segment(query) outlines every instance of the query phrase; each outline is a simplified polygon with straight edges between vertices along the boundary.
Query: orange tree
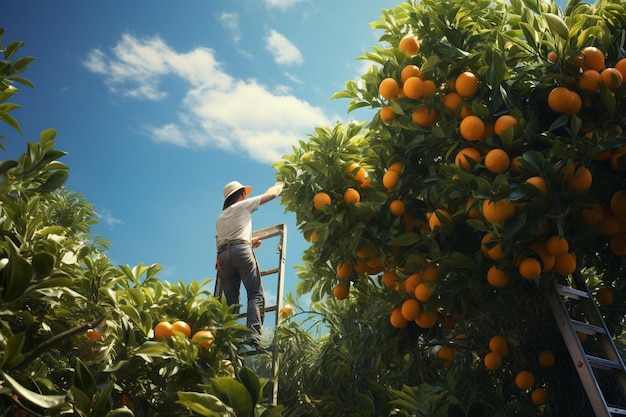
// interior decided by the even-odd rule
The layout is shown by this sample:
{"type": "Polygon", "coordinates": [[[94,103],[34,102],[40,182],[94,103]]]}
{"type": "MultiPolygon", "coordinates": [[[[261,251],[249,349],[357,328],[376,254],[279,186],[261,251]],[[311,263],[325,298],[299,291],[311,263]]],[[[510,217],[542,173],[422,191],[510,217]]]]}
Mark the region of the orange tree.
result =
{"type": "MultiPolygon", "coordinates": [[[[626,302],[624,261],[626,254],[626,139],[622,132],[626,121],[626,60],[624,56],[625,10],[622,1],[604,0],[591,5],[571,0],[563,10],[549,1],[426,1],[409,1],[387,11],[372,27],[383,31],[379,46],[361,58],[374,62],[358,83],[351,80],[334,98],[349,98],[349,111],[366,108],[375,109],[370,123],[351,123],[319,128],[275,166],[278,178],[292,184],[281,199],[287,210],[295,213],[298,226],[311,245],[304,253],[298,292],[311,294],[313,302],[329,296],[359,305],[379,306],[382,299],[386,318],[379,333],[402,340],[396,356],[408,370],[430,365],[432,373],[421,372],[416,384],[428,384],[434,394],[445,388],[461,402],[450,407],[467,412],[477,397],[493,416],[513,413],[562,415],[588,407],[573,368],[542,294],[555,282],[565,283],[575,270],[581,270],[601,306],[613,335],[621,336],[626,302]],[[469,380],[473,388],[447,382],[469,380]]],[[[406,388],[407,392],[397,391],[399,408],[414,410],[407,398],[417,398],[423,391],[406,388]]],[[[384,382],[383,366],[371,375],[384,382]]],[[[398,378],[387,382],[399,389],[398,378]]]]}
{"type": "MultiPolygon", "coordinates": [[[[55,149],[55,130],[47,129],[41,132],[38,142],[28,142],[24,153],[15,160],[0,160],[0,414],[11,416],[65,415],[99,417],[111,416],[278,415],[280,407],[268,407],[263,390],[265,380],[252,373],[237,352],[249,330],[237,321],[238,315],[221,299],[213,297],[206,288],[209,281],[171,284],[159,278],[160,265],[113,266],[106,255],[108,242],[90,233],[90,226],[96,222],[97,212],[81,196],[62,187],[69,175],[69,167],[59,161],[66,153],[55,149]]],[[[30,57],[16,58],[24,42],[0,43],[0,119],[21,134],[20,124],[10,113],[18,106],[10,101],[19,91],[14,84],[33,87],[32,83],[20,75],[34,59],[30,57]]]]}

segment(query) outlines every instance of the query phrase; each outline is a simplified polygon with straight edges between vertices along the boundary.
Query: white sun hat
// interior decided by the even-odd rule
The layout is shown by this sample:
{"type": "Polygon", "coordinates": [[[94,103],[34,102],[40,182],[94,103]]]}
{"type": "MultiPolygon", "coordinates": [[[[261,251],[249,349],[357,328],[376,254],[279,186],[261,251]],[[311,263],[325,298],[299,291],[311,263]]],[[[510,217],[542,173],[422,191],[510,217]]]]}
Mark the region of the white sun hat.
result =
{"type": "Polygon", "coordinates": [[[252,190],[252,186],[245,186],[240,183],[237,181],[232,181],[225,186],[223,190],[224,200],[228,199],[231,195],[241,189],[245,189],[246,196],[250,194],[252,190]]]}

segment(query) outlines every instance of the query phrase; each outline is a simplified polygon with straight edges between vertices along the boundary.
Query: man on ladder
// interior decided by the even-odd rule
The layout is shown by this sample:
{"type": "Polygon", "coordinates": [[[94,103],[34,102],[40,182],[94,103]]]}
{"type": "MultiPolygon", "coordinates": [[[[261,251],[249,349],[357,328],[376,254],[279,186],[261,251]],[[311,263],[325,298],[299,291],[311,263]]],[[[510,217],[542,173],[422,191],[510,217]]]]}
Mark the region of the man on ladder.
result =
{"type": "Polygon", "coordinates": [[[258,348],[264,319],[265,302],[260,270],[253,248],[261,244],[259,239],[252,241],[252,215],[260,206],[278,197],[285,187],[284,183],[278,182],[260,195],[249,197],[253,187],[243,185],[237,181],[232,181],[225,186],[223,190],[224,200],[223,209],[216,221],[217,273],[215,296],[224,295],[228,305],[239,304],[241,283],[243,283],[247,293],[247,305],[246,324],[253,331],[249,344],[254,348],[258,348]]]}

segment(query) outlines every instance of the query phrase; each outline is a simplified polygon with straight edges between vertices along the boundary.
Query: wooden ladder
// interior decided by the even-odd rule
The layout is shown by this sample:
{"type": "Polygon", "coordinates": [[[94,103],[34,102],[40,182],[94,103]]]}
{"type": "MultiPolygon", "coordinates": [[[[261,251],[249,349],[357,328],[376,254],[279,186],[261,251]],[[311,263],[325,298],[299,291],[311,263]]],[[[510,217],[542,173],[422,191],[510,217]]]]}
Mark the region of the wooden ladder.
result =
{"type": "MultiPolygon", "coordinates": [[[[284,295],[284,279],[286,252],[287,232],[286,223],[273,226],[264,228],[252,232],[252,239],[258,239],[262,241],[274,238],[278,238],[277,249],[278,258],[277,263],[277,267],[266,270],[261,270],[260,274],[262,278],[270,275],[277,275],[276,304],[264,307],[264,312],[275,312],[275,330],[278,326],[280,321],[284,295]]],[[[279,355],[275,346],[272,352],[272,366],[273,384],[272,401],[273,405],[277,405],[278,395],[278,387],[279,355]]],[[[218,295],[222,292],[219,287],[219,275],[216,280],[215,290],[215,294],[218,295]]],[[[253,355],[259,353],[255,351],[251,351],[246,355],[253,355]]],[[[247,313],[240,313],[239,318],[246,317],[247,313]]]]}
{"type": "Polygon", "coordinates": [[[580,272],[576,270],[572,275],[572,287],[555,283],[554,288],[546,293],[548,302],[564,340],[596,417],[609,417],[619,415],[626,415],[626,409],[608,405],[599,382],[597,372],[608,372],[612,373],[621,389],[622,396],[626,399],[626,368],[602,316],[580,272]],[[587,354],[578,336],[579,332],[596,338],[604,354],[604,358],[587,354]],[[585,317],[584,321],[572,319],[565,303],[566,298],[578,302],[585,317]]]}

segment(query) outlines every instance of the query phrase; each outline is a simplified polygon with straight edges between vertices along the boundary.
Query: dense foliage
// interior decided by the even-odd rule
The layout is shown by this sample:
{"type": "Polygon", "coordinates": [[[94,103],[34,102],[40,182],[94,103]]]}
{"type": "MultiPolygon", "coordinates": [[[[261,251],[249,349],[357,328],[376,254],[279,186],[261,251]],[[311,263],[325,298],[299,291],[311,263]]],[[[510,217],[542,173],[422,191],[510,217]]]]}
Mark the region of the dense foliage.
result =
{"type": "MultiPolygon", "coordinates": [[[[278,415],[280,408],[268,406],[263,389],[265,381],[248,369],[238,351],[249,330],[238,321],[238,315],[223,300],[213,297],[206,288],[209,281],[171,284],[158,278],[160,265],[114,266],[106,256],[108,242],[91,234],[90,228],[97,220],[97,212],[83,197],[64,188],[70,169],[60,161],[65,153],[55,149],[55,130],[48,129],[41,132],[38,142],[28,142],[25,153],[16,160],[3,160],[0,166],[0,414],[15,416],[69,415],[76,416],[118,416],[265,415],[278,415]],[[155,338],[157,323],[179,322],[163,339],[155,338]]],[[[10,113],[19,106],[9,101],[18,92],[15,83],[34,88],[32,83],[20,75],[34,59],[30,57],[14,58],[25,43],[13,42],[0,46],[4,55],[0,65],[0,118],[21,134],[19,123],[10,113]]]]}

